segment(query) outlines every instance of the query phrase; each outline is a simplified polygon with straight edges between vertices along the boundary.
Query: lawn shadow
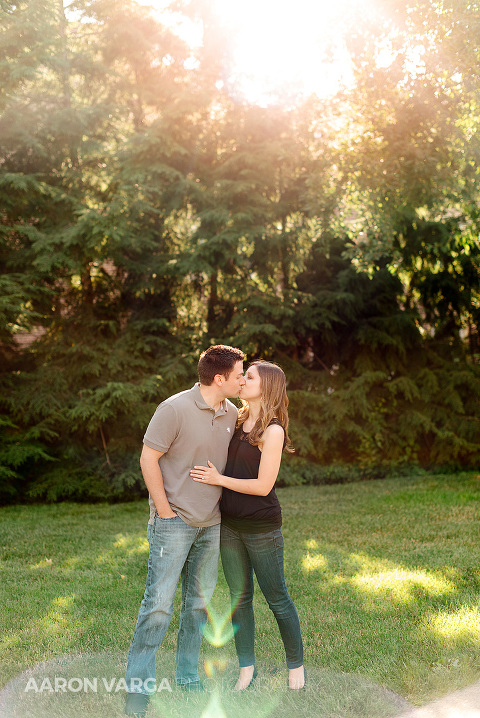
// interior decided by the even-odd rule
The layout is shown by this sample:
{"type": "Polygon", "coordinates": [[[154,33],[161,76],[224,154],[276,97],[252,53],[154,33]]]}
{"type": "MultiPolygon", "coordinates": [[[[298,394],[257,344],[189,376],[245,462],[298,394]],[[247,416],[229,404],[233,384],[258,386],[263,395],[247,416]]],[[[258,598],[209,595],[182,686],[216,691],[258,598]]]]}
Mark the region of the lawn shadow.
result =
{"type": "MultiPolygon", "coordinates": [[[[291,718],[292,714],[300,718],[391,718],[408,708],[409,704],[399,696],[359,676],[331,672],[313,668],[309,669],[307,690],[298,692],[287,690],[284,668],[270,664],[258,663],[259,676],[253,690],[237,693],[232,690],[237,674],[236,661],[231,661],[204,682],[206,690],[203,694],[188,694],[176,687],[174,679],[175,655],[160,650],[157,662],[157,691],[152,697],[147,714],[148,718],[243,718],[291,718]]],[[[64,655],[40,664],[17,676],[0,693],[0,709],[4,718],[76,718],[81,715],[103,718],[118,718],[123,715],[125,696],[124,669],[124,657],[105,653],[98,655],[64,655]]]]}

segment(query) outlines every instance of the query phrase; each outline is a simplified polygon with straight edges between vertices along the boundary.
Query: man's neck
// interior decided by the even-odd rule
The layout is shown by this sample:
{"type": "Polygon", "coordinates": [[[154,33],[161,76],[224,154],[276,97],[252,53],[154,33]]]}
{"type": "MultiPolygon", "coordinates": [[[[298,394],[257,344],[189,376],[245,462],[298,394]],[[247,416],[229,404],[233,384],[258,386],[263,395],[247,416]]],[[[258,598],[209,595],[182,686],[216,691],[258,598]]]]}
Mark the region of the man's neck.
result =
{"type": "Polygon", "coordinates": [[[215,385],[207,386],[200,384],[199,386],[201,395],[207,404],[216,412],[219,410],[221,405],[225,398],[223,395],[215,385]]]}

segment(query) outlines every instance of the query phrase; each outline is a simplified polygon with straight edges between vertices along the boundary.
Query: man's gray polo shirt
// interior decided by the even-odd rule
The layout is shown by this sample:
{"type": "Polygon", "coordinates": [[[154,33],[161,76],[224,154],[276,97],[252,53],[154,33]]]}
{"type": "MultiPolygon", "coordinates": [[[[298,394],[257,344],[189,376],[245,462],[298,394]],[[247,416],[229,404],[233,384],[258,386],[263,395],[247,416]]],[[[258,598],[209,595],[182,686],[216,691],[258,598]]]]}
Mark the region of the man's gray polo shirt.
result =
{"type": "MultiPolygon", "coordinates": [[[[149,447],[164,453],[159,462],[162,473],[166,495],[172,509],[189,525],[201,527],[214,525],[220,523],[219,501],[222,487],[205,485],[194,481],[189,474],[194,465],[207,465],[207,460],[211,461],[222,474],[225,468],[229,444],[234,431],[238,411],[232,402],[226,399],[216,413],[204,400],[197,382],[191,389],[179,393],[167,399],[159,405],[148,426],[143,441],[149,447]]],[[[149,496],[150,512],[149,523],[153,524],[155,512],[153,500],[149,496]]]]}

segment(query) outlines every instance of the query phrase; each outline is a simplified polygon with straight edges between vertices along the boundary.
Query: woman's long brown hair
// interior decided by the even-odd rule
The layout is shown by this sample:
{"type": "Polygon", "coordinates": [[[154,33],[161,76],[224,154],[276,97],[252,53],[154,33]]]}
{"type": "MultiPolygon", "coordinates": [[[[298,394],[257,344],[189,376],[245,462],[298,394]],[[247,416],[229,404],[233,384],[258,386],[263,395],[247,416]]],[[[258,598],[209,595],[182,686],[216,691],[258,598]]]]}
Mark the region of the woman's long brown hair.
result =
{"type": "MultiPolygon", "coordinates": [[[[249,443],[257,446],[261,441],[262,435],[273,418],[277,418],[285,432],[284,450],[290,453],[294,452],[288,433],[289,418],[288,413],[288,406],[289,402],[286,390],[286,377],[280,366],[270,362],[259,360],[251,363],[249,367],[256,366],[260,377],[261,396],[259,416],[248,437],[249,443]]],[[[242,401],[242,406],[238,414],[237,426],[243,425],[249,415],[248,401],[242,401]]]]}

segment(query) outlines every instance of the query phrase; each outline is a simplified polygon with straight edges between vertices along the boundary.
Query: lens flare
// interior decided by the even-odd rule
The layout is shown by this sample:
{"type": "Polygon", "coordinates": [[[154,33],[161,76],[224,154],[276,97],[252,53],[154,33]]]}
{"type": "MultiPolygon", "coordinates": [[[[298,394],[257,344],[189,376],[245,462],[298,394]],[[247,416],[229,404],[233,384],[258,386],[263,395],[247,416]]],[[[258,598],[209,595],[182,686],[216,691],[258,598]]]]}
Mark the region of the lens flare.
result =
{"type": "Polygon", "coordinates": [[[226,671],[229,662],[228,658],[224,658],[220,659],[209,659],[205,660],[204,665],[205,673],[209,679],[213,679],[219,673],[223,673],[226,671]]]}
{"type": "Polygon", "coordinates": [[[209,702],[205,710],[201,713],[201,718],[228,718],[223,708],[221,699],[219,694],[216,689],[212,694],[209,702]]]}
{"type": "Polygon", "coordinates": [[[232,612],[228,611],[222,614],[217,613],[213,607],[207,607],[207,613],[208,619],[204,631],[204,637],[212,646],[217,647],[223,646],[233,638],[234,634],[234,630],[231,622],[232,612]]]}

